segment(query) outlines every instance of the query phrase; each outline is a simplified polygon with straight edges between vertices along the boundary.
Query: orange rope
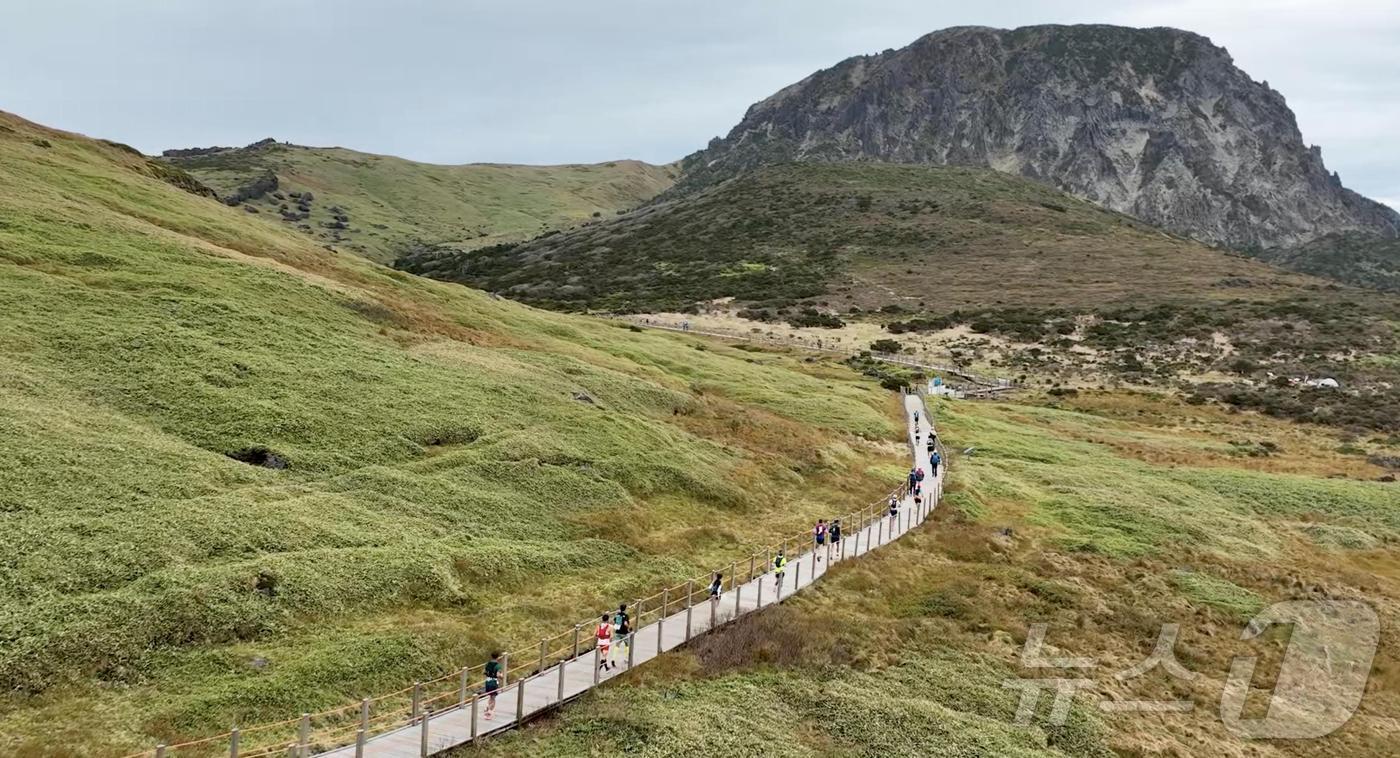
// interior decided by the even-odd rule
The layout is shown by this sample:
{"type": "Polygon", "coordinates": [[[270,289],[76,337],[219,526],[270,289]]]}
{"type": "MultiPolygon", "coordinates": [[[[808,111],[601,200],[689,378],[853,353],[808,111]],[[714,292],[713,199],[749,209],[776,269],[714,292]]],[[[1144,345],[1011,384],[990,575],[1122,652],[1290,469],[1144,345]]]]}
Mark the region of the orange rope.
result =
{"type": "MultiPolygon", "coordinates": [[[[639,627],[647,613],[646,604],[667,597],[667,607],[658,604],[649,612],[664,620],[664,611],[672,609],[672,602],[693,605],[697,596],[704,597],[711,572],[637,600],[633,606],[639,627]],[[688,586],[702,588],[685,594],[681,599],[672,600],[668,595],[688,586]]],[[[901,498],[908,493],[907,483],[902,483],[887,495],[859,511],[841,517],[846,520],[856,520],[860,525],[856,531],[865,531],[881,517],[876,514],[866,516],[867,511],[881,507],[891,496],[901,498]]],[[[461,675],[463,669],[457,669],[432,679],[368,699],[368,703],[376,703],[411,692],[417,687],[441,682],[461,675]]],[[[780,542],[765,546],[751,554],[752,559],[764,554],[770,555],[788,542],[794,541],[800,546],[812,536],[804,530],[780,542]]],[[[240,735],[262,732],[300,722],[301,716],[290,719],[240,728],[240,735]]],[[[231,731],[212,736],[166,746],[167,751],[229,739],[231,731]]],[[[571,640],[567,645],[545,653],[546,668],[550,668],[550,659],[569,660],[573,658],[574,645],[571,640]]],[[[360,701],[308,715],[313,719],[323,719],[362,707],[360,701]]],[[[520,662],[538,661],[537,649],[527,648],[506,653],[509,660],[520,662]]],[[[368,723],[374,724],[390,718],[410,716],[411,707],[374,716],[368,723]]],[[[596,647],[596,640],[591,634],[585,639],[581,634],[578,648],[580,656],[596,647]]],[[[263,752],[244,753],[242,758],[256,758],[276,752],[295,742],[266,748],[263,752]]],[[[420,701],[420,706],[461,695],[459,691],[454,690],[420,701]]],[[[329,732],[332,736],[361,728],[357,721],[329,732]]],[[[544,639],[545,644],[575,634],[574,628],[544,639]]],[[[146,758],[155,754],[153,750],[147,750],[127,755],[122,758],[146,758]]],[[[766,574],[771,567],[755,561],[755,575],[766,574]]],[[[587,629],[592,623],[591,618],[576,625],[577,629],[587,629]]],[[[731,591],[737,586],[738,576],[733,574],[730,578],[731,591]]],[[[485,680],[470,680],[470,691],[485,680]]],[[[469,674],[479,668],[484,671],[484,664],[467,668],[469,674]]],[[[516,663],[515,670],[519,670],[521,663],[516,663]]],[[[802,554],[799,546],[797,556],[802,554]]]]}

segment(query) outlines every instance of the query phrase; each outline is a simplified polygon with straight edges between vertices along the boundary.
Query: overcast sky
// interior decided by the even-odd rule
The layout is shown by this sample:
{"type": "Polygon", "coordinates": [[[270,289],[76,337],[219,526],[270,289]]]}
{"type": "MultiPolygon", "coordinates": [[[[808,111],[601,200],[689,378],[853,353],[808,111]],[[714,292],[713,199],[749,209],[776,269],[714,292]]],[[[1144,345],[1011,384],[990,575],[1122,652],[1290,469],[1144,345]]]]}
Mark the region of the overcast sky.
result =
{"type": "Polygon", "coordinates": [[[1170,25],[1202,33],[1228,48],[1241,68],[1285,94],[1308,142],[1322,145],[1325,160],[1352,188],[1400,207],[1400,4],[1397,0],[1092,0],[969,2],[965,0],[503,0],[238,0],[5,0],[0,19],[0,108],[52,126],[130,143],[149,153],[172,147],[243,144],[268,136],[303,144],[340,146],[434,162],[593,162],[629,156],[659,163],[675,160],[730,130],[750,103],[841,58],[905,45],[924,33],[949,26],[1095,22],[1143,26],[1170,25]]]}

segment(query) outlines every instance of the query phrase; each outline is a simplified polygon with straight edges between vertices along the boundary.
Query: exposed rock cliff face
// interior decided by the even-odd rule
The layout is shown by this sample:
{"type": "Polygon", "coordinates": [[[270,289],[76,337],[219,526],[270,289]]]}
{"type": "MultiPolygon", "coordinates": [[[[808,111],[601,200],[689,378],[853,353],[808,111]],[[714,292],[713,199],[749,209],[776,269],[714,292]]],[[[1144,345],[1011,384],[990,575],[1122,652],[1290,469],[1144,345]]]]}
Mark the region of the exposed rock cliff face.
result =
{"type": "Polygon", "coordinates": [[[1393,237],[1400,233],[1400,214],[1343,187],[1337,175],[1326,170],[1318,148],[1306,146],[1283,96],[1235,67],[1228,53],[1204,37],[1170,28],[1138,29],[1097,25],[1028,27],[1012,30],[966,27],[932,33],[902,49],[850,59],[798,82],[754,105],[730,134],[687,158],[677,194],[697,189],[759,165],[787,161],[875,160],[910,163],[982,165],[1044,181],[1093,202],[1200,239],[1245,248],[1291,246],[1333,232],[1361,231],[1393,237]]]}

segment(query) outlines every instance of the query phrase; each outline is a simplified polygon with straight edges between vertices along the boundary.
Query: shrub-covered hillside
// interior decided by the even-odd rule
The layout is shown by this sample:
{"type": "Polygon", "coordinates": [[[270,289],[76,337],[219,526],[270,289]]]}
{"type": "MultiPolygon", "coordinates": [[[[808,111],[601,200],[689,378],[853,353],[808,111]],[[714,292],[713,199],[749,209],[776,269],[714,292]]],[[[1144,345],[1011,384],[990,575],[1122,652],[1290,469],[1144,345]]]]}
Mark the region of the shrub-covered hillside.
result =
{"type": "Polygon", "coordinates": [[[1004,304],[1042,307],[1191,300],[1217,302],[1236,297],[1259,301],[1292,295],[1322,282],[1279,270],[1162,232],[1126,216],[1109,212],[1032,181],[986,169],[847,163],[779,165],[755,170],[696,194],[652,204],[625,215],[523,243],[468,251],[427,249],[399,260],[398,267],[442,279],[453,280],[552,308],[627,311],[677,310],[724,296],[758,308],[784,308],[803,301],[845,311],[853,307],[871,311],[885,306],[962,308],[1004,304]]]}
{"type": "Polygon", "coordinates": [[[49,129],[0,113],[0,457],[0,686],[0,753],[108,755],[327,707],[479,660],[491,647],[526,643],[603,604],[691,574],[739,548],[885,490],[899,452],[896,403],[847,369],[632,331],[624,326],[540,311],[326,250],[277,222],[207,198],[185,176],[128,149],[49,129]]]}
{"type": "Polygon", "coordinates": [[[268,139],[240,148],[211,148],[167,151],[160,161],[187,171],[217,192],[221,200],[299,231],[322,243],[384,262],[423,246],[450,245],[466,249],[527,238],[635,207],[674,183],[677,169],[628,159],[593,165],[530,166],[498,164],[434,165],[340,148],[319,148],[285,144],[268,139]]]}

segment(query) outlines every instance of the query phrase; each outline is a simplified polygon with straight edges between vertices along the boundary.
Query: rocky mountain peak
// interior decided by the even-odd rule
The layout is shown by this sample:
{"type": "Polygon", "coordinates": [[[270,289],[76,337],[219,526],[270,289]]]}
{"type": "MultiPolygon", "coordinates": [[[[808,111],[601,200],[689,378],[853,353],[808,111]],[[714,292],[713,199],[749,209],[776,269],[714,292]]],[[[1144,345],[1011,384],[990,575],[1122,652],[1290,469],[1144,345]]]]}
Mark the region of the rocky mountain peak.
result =
{"type": "Polygon", "coordinates": [[[1017,28],[956,27],[927,34],[904,48],[849,59],[787,87],[751,107],[730,134],[684,160],[685,175],[674,193],[693,191],[757,166],[788,161],[872,161],[985,166],[1045,182],[1101,205],[1202,240],[1244,248],[1266,248],[1298,244],[1328,233],[1359,231],[1393,237],[1400,233],[1400,214],[1344,188],[1336,174],[1326,169],[1319,148],[1306,146],[1285,97],[1237,68],[1228,52],[1201,35],[1175,29],[1080,25],[1017,28]]]}

